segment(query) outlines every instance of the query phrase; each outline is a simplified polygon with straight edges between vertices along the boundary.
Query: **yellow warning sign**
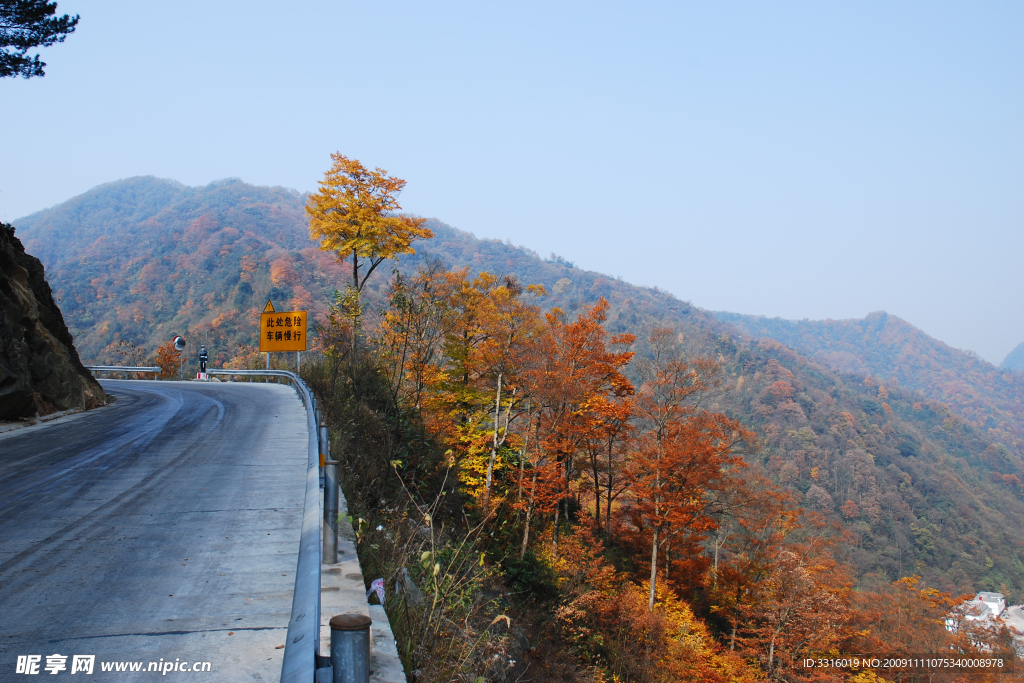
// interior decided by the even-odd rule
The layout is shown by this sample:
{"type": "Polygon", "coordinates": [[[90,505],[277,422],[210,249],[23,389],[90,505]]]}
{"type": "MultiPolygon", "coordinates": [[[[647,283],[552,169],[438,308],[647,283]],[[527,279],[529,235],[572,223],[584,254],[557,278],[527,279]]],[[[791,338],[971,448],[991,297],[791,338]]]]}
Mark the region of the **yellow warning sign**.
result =
{"type": "Polygon", "coordinates": [[[267,309],[261,314],[260,333],[260,352],[307,351],[307,311],[298,311],[276,312],[268,300],[267,309]]]}

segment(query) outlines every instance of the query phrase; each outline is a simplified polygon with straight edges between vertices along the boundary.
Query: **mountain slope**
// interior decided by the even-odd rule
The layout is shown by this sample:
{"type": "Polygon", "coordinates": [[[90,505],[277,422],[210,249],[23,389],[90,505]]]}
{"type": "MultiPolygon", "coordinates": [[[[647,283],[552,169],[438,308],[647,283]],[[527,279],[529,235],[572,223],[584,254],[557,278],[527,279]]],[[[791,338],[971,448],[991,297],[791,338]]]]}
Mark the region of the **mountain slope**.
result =
{"type": "Polygon", "coordinates": [[[1024,342],[1022,342],[1009,353],[1000,365],[1001,369],[1015,370],[1024,372],[1024,342]]]}
{"type": "MultiPolygon", "coordinates": [[[[719,358],[726,390],[717,398],[718,407],[758,430],[763,446],[750,462],[803,504],[844,526],[852,534],[847,556],[863,581],[920,573],[933,585],[962,592],[984,588],[1024,594],[1024,541],[1017,532],[1024,524],[1024,463],[1020,450],[1001,436],[1019,431],[1017,414],[1007,410],[1001,431],[957,415],[958,404],[944,404],[868,364],[869,379],[839,372],[770,338],[752,342],[736,326],[662,291],[633,286],[602,274],[580,270],[559,257],[544,260],[532,251],[497,240],[482,240],[433,220],[434,239],[415,243],[417,255],[403,258],[397,267],[408,273],[432,257],[454,266],[518,276],[522,282],[543,284],[550,293],[545,304],[573,311],[604,297],[611,303],[607,326],[612,333],[632,332],[642,339],[655,327],[674,327],[693,353],[719,358]]],[[[347,270],[308,241],[303,195],[229,180],[194,189],[156,178],[136,178],[105,185],[48,210],[15,222],[28,247],[41,254],[83,357],[92,360],[115,360],[114,344],[123,339],[151,350],[177,333],[209,344],[213,367],[252,351],[259,312],[268,297],[280,307],[306,308],[321,319],[336,289],[347,285],[347,270]]],[[[389,274],[383,269],[371,279],[367,298],[372,307],[383,298],[389,274]]],[[[928,355],[936,373],[958,371],[958,356],[928,355]]],[[[855,331],[841,348],[856,358],[855,331]]]]}
{"type": "Polygon", "coordinates": [[[223,362],[242,344],[255,344],[255,321],[267,298],[273,298],[278,308],[307,308],[322,314],[328,295],[341,280],[341,272],[329,255],[318,252],[308,240],[302,196],[279,188],[256,188],[237,181],[226,181],[199,188],[186,188],[176,182],[146,177],[102,185],[59,206],[17,221],[28,249],[41,257],[83,357],[96,362],[112,362],[118,358],[113,346],[122,339],[152,351],[178,333],[211,345],[213,362],[223,362]]]}
{"type": "Polygon", "coordinates": [[[997,368],[969,352],[953,348],[931,337],[898,317],[882,312],[872,313],[859,320],[794,321],[722,312],[715,312],[717,319],[734,325],[751,338],[771,338],[829,368],[842,373],[873,377],[889,386],[895,385],[919,391],[928,398],[947,404],[953,412],[1018,452],[1024,452],[1024,376],[997,368]]]}

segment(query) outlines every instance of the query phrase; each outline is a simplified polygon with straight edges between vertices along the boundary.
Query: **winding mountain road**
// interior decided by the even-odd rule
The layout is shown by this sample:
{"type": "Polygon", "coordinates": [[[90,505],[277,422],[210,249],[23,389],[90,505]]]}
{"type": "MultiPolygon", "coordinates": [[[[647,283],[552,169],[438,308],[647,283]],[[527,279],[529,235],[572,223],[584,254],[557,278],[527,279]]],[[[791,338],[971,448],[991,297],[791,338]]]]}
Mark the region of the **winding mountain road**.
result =
{"type": "Polygon", "coordinates": [[[0,681],[27,680],[16,673],[18,656],[41,655],[39,673],[45,675],[48,655],[67,656],[62,676],[71,674],[73,655],[96,655],[92,681],[148,680],[160,674],[146,672],[150,662],[178,662],[172,677],[192,681],[278,681],[291,606],[305,483],[308,432],[303,404],[291,387],[274,384],[131,381],[103,381],[104,389],[117,399],[111,405],[73,417],[0,435],[0,681]],[[103,672],[103,662],[141,662],[142,674],[103,672]],[[183,672],[180,663],[210,662],[209,672],[183,672]]]}

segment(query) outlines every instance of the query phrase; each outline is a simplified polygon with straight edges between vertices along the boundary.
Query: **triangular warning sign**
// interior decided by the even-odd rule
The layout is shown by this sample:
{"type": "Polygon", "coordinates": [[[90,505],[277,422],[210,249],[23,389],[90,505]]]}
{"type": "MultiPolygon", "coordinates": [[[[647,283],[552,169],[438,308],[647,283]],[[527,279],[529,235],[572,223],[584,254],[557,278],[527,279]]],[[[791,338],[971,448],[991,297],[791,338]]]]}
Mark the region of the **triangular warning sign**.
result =
{"type": "Polygon", "coordinates": [[[263,311],[265,313],[271,313],[275,312],[275,309],[271,301],[268,299],[267,303],[263,311]]]}

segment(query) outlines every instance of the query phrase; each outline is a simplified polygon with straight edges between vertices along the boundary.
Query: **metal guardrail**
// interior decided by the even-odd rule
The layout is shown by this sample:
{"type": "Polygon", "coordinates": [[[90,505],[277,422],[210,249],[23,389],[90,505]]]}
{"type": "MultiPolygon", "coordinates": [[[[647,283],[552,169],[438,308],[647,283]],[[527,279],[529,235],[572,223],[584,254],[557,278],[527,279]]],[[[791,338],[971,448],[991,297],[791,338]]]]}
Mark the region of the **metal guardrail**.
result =
{"type": "Polygon", "coordinates": [[[210,369],[209,375],[259,376],[282,377],[290,380],[300,395],[307,409],[307,424],[309,431],[306,483],[300,543],[291,616],[288,628],[281,674],[281,683],[314,683],[319,651],[321,564],[321,524],[319,477],[319,438],[312,393],[299,376],[292,372],[271,370],[224,370],[210,369]]]}
{"type": "Polygon", "coordinates": [[[154,373],[158,373],[162,372],[162,368],[158,366],[147,367],[131,366],[116,366],[94,365],[86,365],[85,368],[91,371],[112,372],[131,372],[154,373]]]}

